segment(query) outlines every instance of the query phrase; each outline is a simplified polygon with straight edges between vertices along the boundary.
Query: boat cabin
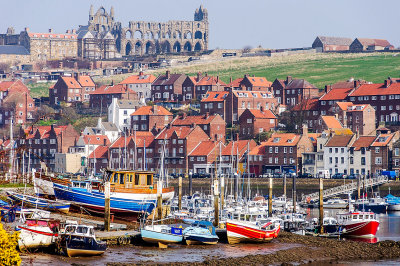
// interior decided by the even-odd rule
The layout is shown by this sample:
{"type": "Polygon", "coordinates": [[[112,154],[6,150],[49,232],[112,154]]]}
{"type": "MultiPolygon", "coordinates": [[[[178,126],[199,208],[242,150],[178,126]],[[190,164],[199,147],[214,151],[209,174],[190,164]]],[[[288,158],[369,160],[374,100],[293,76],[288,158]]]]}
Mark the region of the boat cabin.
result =
{"type": "Polygon", "coordinates": [[[94,230],[93,226],[81,225],[70,224],[65,226],[65,234],[69,234],[83,236],[91,237],[95,237],[94,230]]]}
{"type": "Polygon", "coordinates": [[[154,173],[150,171],[131,171],[127,170],[115,171],[109,170],[105,172],[105,181],[109,181],[112,188],[116,188],[119,189],[123,188],[146,187],[151,187],[151,188],[155,187],[153,184],[153,177],[154,173]]]}
{"type": "Polygon", "coordinates": [[[341,224],[345,224],[349,222],[366,221],[376,220],[376,214],[372,212],[355,212],[353,213],[349,213],[339,214],[337,215],[338,219],[338,222],[341,224]]]}

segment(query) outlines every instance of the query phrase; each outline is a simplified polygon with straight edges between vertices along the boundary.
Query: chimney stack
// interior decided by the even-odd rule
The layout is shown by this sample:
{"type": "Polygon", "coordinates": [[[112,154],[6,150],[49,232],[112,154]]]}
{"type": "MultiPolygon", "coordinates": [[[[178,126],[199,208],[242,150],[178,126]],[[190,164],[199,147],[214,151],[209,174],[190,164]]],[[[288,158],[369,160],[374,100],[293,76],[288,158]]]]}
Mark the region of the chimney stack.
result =
{"type": "Polygon", "coordinates": [[[166,72],[166,78],[169,79],[170,77],[170,72],[168,69],[166,72]]]}
{"type": "Polygon", "coordinates": [[[74,29],[72,29],[72,34],[76,34],[76,30],[74,29]]]}
{"type": "Polygon", "coordinates": [[[387,88],[390,86],[390,79],[385,79],[384,83],[384,87],[387,88]]]}
{"type": "Polygon", "coordinates": [[[159,106],[155,105],[153,107],[153,114],[156,115],[158,114],[158,107],[159,106]]]}
{"type": "Polygon", "coordinates": [[[302,129],[302,134],[303,136],[307,136],[308,134],[308,125],[307,124],[303,124],[302,129]]]}
{"type": "Polygon", "coordinates": [[[144,75],[143,71],[140,71],[139,74],[139,76],[143,76],[144,75]]]}
{"type": "Polygon", "coordinates": [[[30,31],[29,27],[25,27],[25,31],[28,32],[30,31]]]}
{"type": "Polygon", "coordinates": [[[50,33],[54,32],[52,31],[54,30],[50,28],[48,31],[50,33]]]}
{"type": "Polygon", "coordinates": [[[70,34],[70,30],[66,30],[66,34],[70,34]]]}
{"type": "Polygon", "coordinates": [[[216,77],[216,81],[218,84],[219,80],[219,76],[216,77]]]}
{"type": "Polygon", "coordinates": [[[107,146],[107,142],[105,137],[103,140],[103,146],[107,146]]]}
{"type": "Polygon", "coordinates": [[[292,77],[291,76],[287,76],[286,80],[286,84],[288,84],[292,81],[292,77]]]}
{"type": "Polygon", "coordinates": [[[198,82],[201,78],[201,72],[198,72],[197,75],[197,80],[198,82]]]}
{"type": "Polygon", "coordinates": [[[232,83],[233,79],[232,80],[232,75],[230,78],[230,83],[232,83]]]}

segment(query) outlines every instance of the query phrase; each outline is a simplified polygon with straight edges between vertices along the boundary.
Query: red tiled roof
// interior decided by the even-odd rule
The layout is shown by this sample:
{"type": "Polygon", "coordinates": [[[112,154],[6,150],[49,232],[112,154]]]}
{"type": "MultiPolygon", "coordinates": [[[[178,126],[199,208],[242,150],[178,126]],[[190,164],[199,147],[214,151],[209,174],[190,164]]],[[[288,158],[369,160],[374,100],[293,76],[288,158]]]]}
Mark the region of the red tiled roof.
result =
{"type": "Polygon", "coordinates": [[[125,136],[121,136],[116,140],[114,142],[110,147],[111,148],[124,148],[126,144],[127,147],[129,143],[134,137],[132,136],[127,136],[126,138],[126,142],[125,140],[125,136]]]}
{"type": "Polygon", "coordinates": [[[271,87],[272,83],[273,82],[268,81],[265,77],[253,77],[247,76],[247,78],[252,85],[258,87],[271,87]]]}
{"type": "Polygon", "coordinates": [[[292,133],[274,133],[266,142],[266,146],[296,146],[300,139],[300,135],[299,135],[292,133]]]}
{"type": "MultiPolygon", "coordinates": [[[[90,93],[92,94],[121,94],[126,93],[127,90],[124,88],[122,84],[118,84],[112,86],[104,85],[98,88],[93,92],[90,93]]],[[[134,90],[128,89],[130,93],[137,93],[133,91],[134,90]]]]}
{"type": "Polygon", "coordinates": [[[64,76],[60,78],[64,81],[68,88],[81,88],[81,86],[78,82],[74,77],[66,77],[64,76]]]}
{"type": "Polygon", "coordinates": [[[328,141],[325,146],[328,147],[342,147],[347,146],[353,137],[353,135],[335,135],[329,140],[328,141]]]}
{"type": "Polygon", "coordinates": [[[241,81],[242,83],[243,78],[238,78],[234,80],[227,85],[228,87],[239,88],[240,86],[241,81]]]}
{"type": "Polygon", "coordinates": [[[190,126],[194,124],[199,125],[209,124],[217,115],[201,115],[197,116],[187,116],[183,118],[179,116],[176,117],[172,123],[173,126],[190,126]]]}
{"type": "Polygon", "coordinates": [[[107,136],[105,135],[84,135],[83,138],[85,144],[94,145],[104,145],[104,141],[105,139],[106,143],[107,146],[111,144],[107,136]]]}
{"type": "Polygon", "coordinates": [[[387,88],[385,88],[384,83],[378,83],[376,84],[364,84],[362,85],[350,94],[349,96],[362,96],[383,95],[389,95],[400,94],[400,83],[394,83],[390,84],[387,88]]]}
{"type": "Polygon", "coordinates": [[[366,148],[370,146],[374,141],[376,137],[374,136],[361,136],[353,143],[352,147],[357,151],[361,149],[362,147],[366,148]]]}
{"type": "Polygon", "coordinates": [[[351,102],[337,102],[336,104],[338,105],[341,110],[346,111],[347,111],[347,110],[349,106],[353,106],[353,103],[351,102]]]}
{"type": "Polygon", "coordinates": [[[320,99],[321,100],[326,100],[324,101],[333,100],[341,100],[345,99],[348,95],[353,89],[354,88],[335,88],[337,89],[332,89],[323,95],[320,99]]]}
{"type": "Polygon", "coordinates": [[[173,114],[163,107],[161,106],[156,105],[152,106],[143,106],[141,107],[133,113],[132,112],[131,116],[138,115],[164,115],[173,116],[171,115],[173,114]],[[156,111],[156,114],[154,114],[154,111],[156,111]]]}
{"type": "Polygon", "coordinates": [[[249,110],[253,115],[255,118],[260,119],[276,119],[276,117],[272,112],[271,110],[267,110],[261,111],[258,109],[249,109],[249,110]]]}
{"type": "Polygon", "coordinates": [[[109,148],[106,146],[98,146],[89,156],[90,159],[96,158],[99,159],[108,159],[108,152],[109,148]]]}
{"type": "MultiPolygon", "coordinates": [[[[36,126],[34,127],[29,127],[25,129],[24,130],[26,137],[26,139],[30,139],[35,137],[36,132],[38,131],[41,137],[41,139],[44,139],[49,137],[49,133],[51,130],[51,126],[36,126]]],[[[54,130],[57,136],[68,127],[66,126],[54,126],[54,130]]]]}
{"type": "Polygon", "coordinates": [[[199,81],[196,84],[196,86],[212,85],[216,85],[218,84],[224,86],[226,86],[226,84],[221,80],[217,77],[209,76],[203,76],[205,77],[201,77],[199,81]]]}
{"type": "Polygon", "coordinates": [[[155,138],[153,135],[148,136],[142,135],[136,135],[136,139],[134,136],[132,139],[134,142],[135,140],[136,147],[141,147],[143,148],[145,146],[147,148],[151,145],[155,138]]]}
{"type": "Polygon", "coordinates": [[[372,144],[371,146],[376,147],[380,147],[387,146],[392,139],[393,139],[394,135],[395,134],[390,133],[388,134],[380,134],[375,140],[372,144]]]}
{"type": "MultiPolygon", "coordinates": [[[[220,142],[216,142],[209,140],[207,141],[202,141],[193,149],[189,155],[190,156],[206,156],[210,154],[216,147],[219,147],[220,142]]],[[[221,143],[222,147],[221,146],[222,150],[225,146],[222,144],[221,143]]],[[[216,158],[211,158],[214,159],[216,158]]]]}
{"type": "Polygon", "coordinates": [[[314,146],[317,145],[317,138],[321,136],[321,133],[308,133],[308,137],[309,137],[314,146]]]}
{"type": "Polygon", "coordinates": [[[32,38],[49,38],[66,39],[77,39],[77,36],[79,35],[73,34],[67,34],[49,33],[40,33],[28,32],[28,36],[32,38]]]}
{"type": "Polygon", "coordinates": [[[326,125],[329,129],[336,129],[343,128],[343,127],[339,120],[334,116],[321,116],[322,119],[326,125]]]}
{"type": "Polygon", "coordinates": [[[292,108],[293,111],[304,111],[317,110],[318,106],[318,99],[307,99],[303,100],[292,108]]]}
{"type": "Polygon", "coordinates": [[[261,144],[253,148],[249,153],[249,155],[264,155],[265,153],[265,147],[267,146],[267,142],[262,142],[261,144]]]}
{"type": "Polygon", "coordinates": [[[14,85],[15,81],[3,81],[1,82],[0,83],[0,91],[5,91],[11,87],[13,83],[14,85]]]}
{"type": "Polygon", "coordinates": [[[224,101],[224,99],[228,96],[229,92],[225,91],[208,91],[205,96],[201,101],[204,102],[219,102],[224,101]]]}
{"type": "Polygon", "coordinates": [[[174,127],[176,126],[170,128],[166,128],[159,133],[156,137],[155,139],[159,140],[160,139],[169,139],[175,131],[179,139],[185,139],[193,129],[188,127],[174,127]]]}
{"type": "MultiPolygon", "coordinates": [[[[237,155],[242,156],[247,149],[248,143],[254,143],[255,145],[255,141],[251,142],[251,140],[239,140],[237,141],[232,141],[227,144],[225,148],[221,151],[221,155],[224,156],[229,156],[233,155],[235,156],[237,155]],[[238,153],[239,151],[239,155],[238,153]]],[[[250,151],[252,149],[251,145],[248,146],[251,146],[249,147],[250,151]]]]}
{"type": "Polygon", "coordinates": [[[149,83],[153,83],[156,78],[154,75],[148,74],[145,74],[141,75],[134,75],[130,76],[118,84],[140,84],[149,83]]]}
{"type": "Polygon", "coordinates": [[[361,38],[357,38],[362,45],[365,46],[371,46],[371,45],[384,47],[391,46],[391,45],[387,40],[381,39],[377,39],[361,38]]]}
{"type": "Polygon", "coordinates": [[[80,76],[79,75],[78,81],[82,87],[95,87],[95,84],[90,76],[84,75],[80,76]]]}

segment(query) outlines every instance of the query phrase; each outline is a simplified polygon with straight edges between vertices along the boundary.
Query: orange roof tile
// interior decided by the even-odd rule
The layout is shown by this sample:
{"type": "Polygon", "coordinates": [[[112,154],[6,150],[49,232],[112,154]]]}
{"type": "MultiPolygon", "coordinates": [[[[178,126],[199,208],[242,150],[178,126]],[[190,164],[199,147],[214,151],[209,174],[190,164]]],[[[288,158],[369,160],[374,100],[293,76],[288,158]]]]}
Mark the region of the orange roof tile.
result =
{"type": "Polygon", "coordinates": [[[255,118],[260,119],[275,119],[277,118],[274,113],[270,110],[264,110],[262,111],[258,109],[249,109],[249,111],[253,114],[255,118]]]}
{"type": "Polygon", "coordinates": [[[142,75],[134,75],[130,76],[124,80],[119,83],[120,84],[138,84],[153,83],[156,78],[154,75],[148,74],[144,74],[142,75]]]}
{"type": "Polygon", "coordinates": [[[239,88],[240,88],[240,83],[242,82],[243,78],[238,78],[234,80],[227,85],[228,87],[239,88]]]}
{"type": "Polygon", "coordinates": [[[89,156],[90,159],[96,158],[99,159],[108,159],[108,152],[109,148],[106,146],[98,146],[89,156]]]}
{"type": "Polygon", "coordinates": [[[320,99],[321,100],[326,100],[324,101],[333,100],[341,100],[345,99],[348,95],[353,89],[354,88],[335,88],[337,89],[332,89],[323,95],[320,99]]]}
{"type": "MultiPolygon", "coordinates": [[[[121,94],[126,93],[127,90],[121,84],[117,84],[112,86],[104,85],[98,88],[93,92],[90,93],[92,94],[121,94]]],[[[136,94],[134,93],[137,93],[130,89],[128,89],[130,93],[136,94]]]]}
{"type": "Polygon", "coordinates": [[[362,147],[366,148],[370,146],[374,141],[376,137],[374,136],[361,136],[353,143],[352,147],[357,151],[361,149],[362,147]]]}
{"type": "Polygon", "coordinates": [[[335,116],[321,116],[322,119],[326,125],[329,129],[334,129],[343,128],[343,127],[339,120],[337,120],[335,116]]]}
{"type": "Polygon", "coordinates": [[[318,106],[318,99],[307,99],[303,100],[292,108],[293,111],[306,111],[317,110],[318,106]]]}
{"type": "Polygon", "coordinates": [[[226,85],[223,81],[218,78],[220,77],[207,76],[203,76],[205,77],[201,77],[199,81],[196,84],[196,86],[204,86],[215,85],[220,84],[218,85],[226,86],[226,85]]]}
{"type": "Polygon", "coordinates": [[[105,139],[106,143],[107,146],[111,144],[110,141],[106,135],[84,135],[83,137],[84,143],[91,145],[104,145],[104,141],[105,139]]]}
{"type": "Polygon", "coordinates": [[[348,145],[352,139],[353,137],[353,135],[335,135],[330,139],[329,139],[325,146],[328,147],[343,147],[348,145]]]}
{"type": "Polygon", "coordinates": [[[253,77],[247,76],[247,78],[249,81],[253,86],[262,87],[271,87],[272,83],[273,82],[268,81],[265,77],[253,77]]]}
{"type": "Polygon", "coordinates": [[[337,102],[336,104],[338,105],[341,110],[345,111],[347,110],[349,106],[353,106],[353,103],[351,102],[337,102]]]}
{"type": "Polygon", "coordinates": [[[314,146],[317,145],[317,137],[318,139],[321,135],[321,133],[308,133],[308,136],[312,142],[314,146]]]}
{"type": "Polygon", "coordinates": [[[385,88],[384,83],[379,83],[375,84],[364,84],[359,87],[348,96],[363,96],[384,95],[389,95],[400,94],[400,83],[394,83],[390,84],[387,88],[385,88]]]}
{"type": "Polygon", "coordinates": [[[81,88],[81,86],[74,77],[68,77],[64,76],[60,78],[64,81],[68,88],[81,88]]]}
{"type": "Polygon", "coordinates": [[[13,83],[14,85],[15,81],[3,81],[1,82],[0,83],[0,91],[5,91],[11,87],[13,83]]]}
{"type": "MultiPolygon", "coordinates": [[[[220,142],[216,142],[209,140],[207,141],[202,141],[193,149],[189,155],[190,156],[206,156],[210,154],[217,146],[218,148],[220,143],[222,146],[222,150],[225,146],[220,142]]],[[[213,159],[215,159],[214,157],[213,159]]]]}
{"type": "Polygon", "coordinates": [[[380,134],[375,140],[372,144],[371,146],[376,147],[380,147],[387,146],[392,139],[393,139],[394,135],[393,133],[388,133],[390,134],[380,134]]]}
{"type": "Polygon", "coordinates": [[[300,139],[300,135],[292,133],[274,133],[266,142],[266,146],[296,146],[300,139]]]}
{"type": "Polygon", "coordinates": [[[132,112],[131,116],[138,115],[164,115],[173,116],[171,115],[173,114],[163,107],[161,106],[156,105],[152,106],[143,106],[141,107],[133,113],[132,112]]]}
{"type": "Polygon", "coordinates": [[[249,155],[264,155],[265,153],[265,147],[267,146],[267,142],[262,142],[261,144],[253,148],[249,153],[249,155]]]}
{"type": "MultiPolygon", "coordinates": [[[[239,157],[243,155],[246,151],[248,146],[251,142],[251,140],[239,140],[237,141],[232,141],[227,144],[225,148],[221,151],[221,155],[224,156],[229,156],[233,155],[235,156],[239,155],[239,157]]],[[[250,151],[252,149],[251,145],[250,147],[250,151]]],[[[255,143],[254,140],[253,143],[255,143]]]]}
{"type": "Polygon", "coordinates": [[[176,133],[179,139],[185,139],[193,129],[188,127],[174,127],[176,126],[170,128],[166,128],[163,130],[157,135],[155,139],[159,140],[160,139],[168,139],[172,136],[174,132],[176,133]]]}
{"type": "Polygon", "coordinates": [[[187,116],[183,118],[183,117],[178,116],[173,120],[172,125],[175,126],[190,126],[195,125],[193,124],[200,125],[208,124],[218,115],[201,115],[197,116],[187,116]]]}
{"type": "Polygon", "coordinates": [[[227,91],[208,91],[205,96],[201,101],[202,102],[219,102],[224,101],[224,99],[228,96],[229,92],[227,91]]]}
{"type": "Polygon", "coordinates": [[[80,77],[79,75],[78,81],[82,87],[95,87],[95,84],[91,77],[86,75],[81,75],[80,77]]]}
{"type": "Polygon", "coordinates": [[[111,148],[124,148],[126,144],[127,147],[129,143],[134,137],[132,136],[127,136],[125,141],[125,136],[121,136],[116,140],[114,142],[110,147],[111,148]]]}

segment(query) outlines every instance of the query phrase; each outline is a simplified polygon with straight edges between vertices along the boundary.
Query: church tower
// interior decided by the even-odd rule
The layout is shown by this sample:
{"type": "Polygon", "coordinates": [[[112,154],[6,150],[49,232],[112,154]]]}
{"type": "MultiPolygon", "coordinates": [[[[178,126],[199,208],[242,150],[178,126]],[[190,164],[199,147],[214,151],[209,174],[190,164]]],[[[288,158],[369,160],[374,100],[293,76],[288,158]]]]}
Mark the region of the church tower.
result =
{"type": "Polygon", "coordinates": [[[197,8],[194,15],[194,21],[201,21],[208,22],[208,13],[207,9],[205,9],[201,4],[200,8],[197,8]]]}

